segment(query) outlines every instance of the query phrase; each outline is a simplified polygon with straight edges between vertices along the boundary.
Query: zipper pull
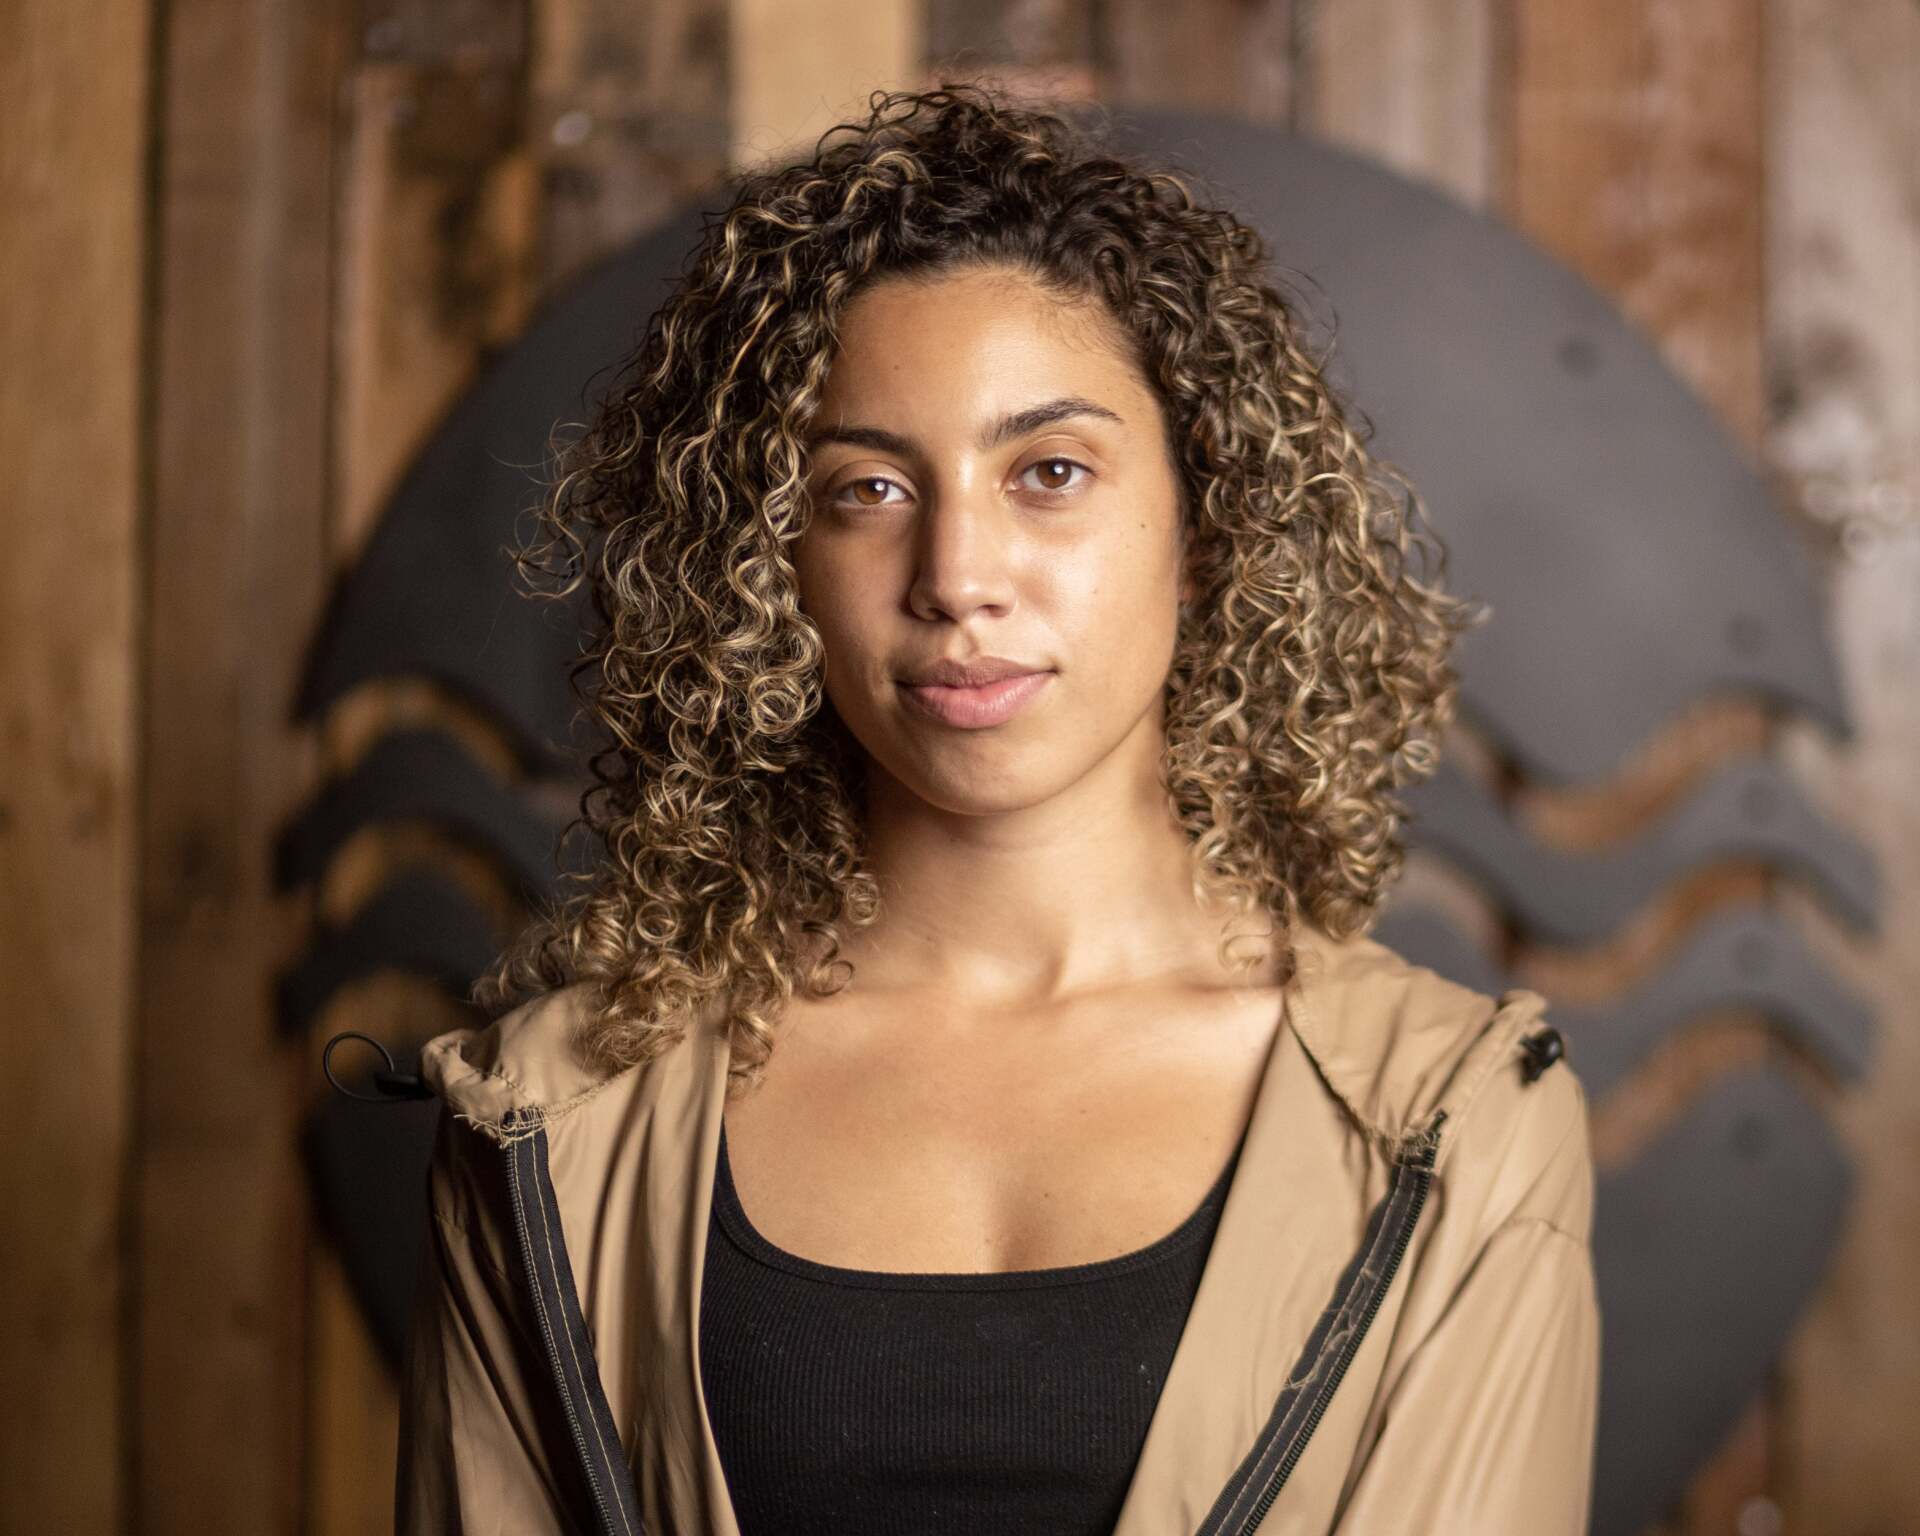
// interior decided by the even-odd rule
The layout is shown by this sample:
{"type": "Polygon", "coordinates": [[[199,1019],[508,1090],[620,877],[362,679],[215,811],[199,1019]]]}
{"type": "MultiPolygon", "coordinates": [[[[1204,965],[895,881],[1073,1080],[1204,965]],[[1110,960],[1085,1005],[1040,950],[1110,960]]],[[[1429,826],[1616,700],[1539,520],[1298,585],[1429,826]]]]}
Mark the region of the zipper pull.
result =
{"type": "Polygon", "coordinates": [[[1523,1081],[1531,1085],[1551,1065],[1565,1057],[1565,1042],[1559,1031],[1551,1026],[1543,1026],[1539,1031],[1521,1038],[1520,1043],[1527,1056],[1522,1066],[1523,1081]]]}

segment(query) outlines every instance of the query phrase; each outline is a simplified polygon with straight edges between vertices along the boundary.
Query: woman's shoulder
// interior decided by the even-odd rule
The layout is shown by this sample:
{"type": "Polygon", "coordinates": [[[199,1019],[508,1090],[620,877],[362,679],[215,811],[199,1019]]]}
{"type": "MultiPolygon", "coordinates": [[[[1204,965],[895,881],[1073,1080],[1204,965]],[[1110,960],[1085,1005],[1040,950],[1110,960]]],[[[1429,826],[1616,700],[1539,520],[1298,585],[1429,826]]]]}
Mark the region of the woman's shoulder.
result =
{"type": "Polygon", "coordinates": [[[586,1048],[586,1038],[603,994],[595,982],[581,981],[532,995],[484,1025],[458,1028],[433,1037],[421,1048],[421,1077],[445,1105],[450,1116],[502,1144],[568,1119],[606,1097],[623,1098],[680,1083],[690,1087],[702,1067],[700,1044],[711,1040],[714,1019],[706,1015],[690,1019],[666,1047],[644,1061],[624,1067],[608,1065],[586,1048]]]}
{"type": "Polygon", "coordinates": [[[1544,1000],[1534,992],[1505,995],[1488,1027],[1498,1046],[1498,1065],[1466,1102],[1445,1173],[1453,1190],[1473,1198],[1456,1202],[1472,1208],[1486,1235],[1517,1222],[1538,1221],[1584,1244],[1591,1240],[1596,1174],[1588,1096],[1572,1056],[1545,1015],[1544,1000]],[[1539,1043],[1551,1041],[1551,1063],[1544,1065],[1539,1043]]]}
{"type": "Polygon", "coordinates": [[[688,1025],[657,1054],[627,1067],[608,1067],[582,1047],[600,995],[593,983],[579,982],[530,996],[486,1024],[448,1030],[423,1045],[419,1075],[443,1104],[431,1161],[428,1198],[430,1213],[469,1250],[483,1256],[498,1275],[514,1272],[517,1185],[533,1170],[559,1211],[563,1231],[590,1231],[612,1183],[632,1176],[635,1157],[654,1127],[665,1129],[676,1161],[693,1146],[685,1134],[725,1068],[725,1038],[711,1033],[718,1009],[709,1010],[706,1025],[688,1025]]]}
{"type": "Polygon", "coordinates": [[[1574,1050],[1553,1025],[1548,997],[1520,985],[1490,994],[1454,981],[1368,936],[1334,940],[1309,932],[1295,1024],[1333,1089],[1380,1141],[1403,1147],[1443,1109],[1435,1174],[1448,1189],[1453,1218],[1491,1229],[1514,1219],[1538,1218],[1584,1240],[1589,1234],[1594,1173],[1587,1097],[1574,1050]]]}

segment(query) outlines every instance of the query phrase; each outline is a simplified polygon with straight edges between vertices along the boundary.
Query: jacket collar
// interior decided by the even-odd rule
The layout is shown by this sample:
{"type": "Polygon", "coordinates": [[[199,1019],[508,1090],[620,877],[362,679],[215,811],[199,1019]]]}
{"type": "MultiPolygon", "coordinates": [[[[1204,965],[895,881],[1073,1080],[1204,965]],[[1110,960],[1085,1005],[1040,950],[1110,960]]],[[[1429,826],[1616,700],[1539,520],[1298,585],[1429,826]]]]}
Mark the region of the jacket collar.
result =
{"type": "MultiPolygon", "coordinates": [[[[1357,1128],[1384,1152],[1400,1147],[1429,1119],[1444,1093],[1453,1109],[1462,1109],[1517,1035],[1538,1018],[1545,1001],[1529,990],[1514,988],[1497,999],[1496,1018],[1505,1027],[1472,1062],[1465,1058],[1462,1031],[1488,1019],[1487,995],[1451,982],[1361,934],[1337,939],[1304,917],[1293,932],[1297,971],[1285,990],[1283,1029],[1357,1128]]],[[[454,1030],[428,1043],[422,1054],[422,1076],[454,1115],[498,1142],[526,1132],[530,1124],[561,1119],[619,1080],[588,1066],[571,1047],[584,985],[557,994],[569,1006],[555,1010],[560,1027],[513,1027],[515,1020],[532,1021],[525,1007],[481,1030],[454,1030]],[[518,1131],[505,1128],[509,1113],[517,1111],[518,1131]]],[[[680,1055],[699,1058],[688,1086],[711,1095],[725,1086],[707,1080],[717,1064],[723,1079],[727,1058],[723,1034],[709,1025],[694,1031],[654,1069],[656,1075],[674,1078],[673,1060],[680,1055]]],[[[1277,1049],[1266,1070],[1270,1078],[1281,1054],[1277,1049]]]]}
{"type": "MultiPolygon", "coordinates": [[[[1299,968],[1287,991],[1285,1024],[1325,1086],[1359,1131],[1388,1156],[1416,1146],[1437,1110],[1444,1109],[1455,1125],[1496,1067],[1513,1058],[1519,1038],[1542,1017],[1546,999],[1532,990],[1512,987],[1495,998],[1452,981],[1362,934],[1336,940],[1316,924],[1302,923],[1293,936],[1299,968]]],[[[1452,1144],[1443,1140],[1438,1161],[1444,1166],[1452,1144]]]]}

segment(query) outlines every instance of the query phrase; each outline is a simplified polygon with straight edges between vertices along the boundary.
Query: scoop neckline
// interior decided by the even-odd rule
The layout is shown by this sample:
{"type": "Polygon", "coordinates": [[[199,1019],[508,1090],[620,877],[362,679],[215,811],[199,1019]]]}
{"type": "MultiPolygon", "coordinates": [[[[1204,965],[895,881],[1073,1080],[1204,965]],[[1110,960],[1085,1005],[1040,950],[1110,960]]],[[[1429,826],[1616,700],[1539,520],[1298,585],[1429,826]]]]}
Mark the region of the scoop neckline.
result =
{"type": "Polygon", "coordinates": [[[880,1271],[826,1264],[790,1252],[768,1240],[753,1224],[740,1201],[732,1177],[723,1120],[720,1130],[714,1181],[714,1213],[727,1236],[750,1257],[768,1265],[815,1280],[856,1287],[898,1290],[995,1290],[1082,1284],[1122,1275],[1170,1259],[1206,1235],[1212,1226],[1212,1216],[1229,1191],[1245,1138],[1245,1131],[1202,1200],[1176,1227],[1146,1245],[1118,1255],[1081,1264],[1002,1271],[880,1271]]]}

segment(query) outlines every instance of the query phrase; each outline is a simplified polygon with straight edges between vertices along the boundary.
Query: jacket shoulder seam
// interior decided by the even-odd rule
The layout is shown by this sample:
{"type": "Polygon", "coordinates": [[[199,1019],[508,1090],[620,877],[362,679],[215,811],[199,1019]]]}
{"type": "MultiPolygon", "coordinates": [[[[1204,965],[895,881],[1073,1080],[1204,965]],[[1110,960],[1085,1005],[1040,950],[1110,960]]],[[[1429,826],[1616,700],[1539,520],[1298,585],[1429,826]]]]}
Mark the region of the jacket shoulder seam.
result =
{"type": "MultiPolygon", "coordinates": [[[[513,1049],[512,1041],[502,1035],[500,1053],[491,1065],[478,1065],[459,1047],[450,1052],[460,1082],[500,1084],[511,1101],[504,1113],[468,1112],[447,1103],[449,1113],[502,1147],[513,1145],[568,1117],[617,1082],[649,1064],[641,1061],[615,1070],[558,1099],[542,1100],[523,1078],[504,1064],[513,1049]]],[[[497,1031],[502,1023],[532,1004],[557,998],[561,993],[549,993],[496,1020],[489,1028],[497,1031]]],[[[443,1089],[442,1100],[449,1097],[443,1089]]]]}
{"type": "MultiPolygon", "coordinates": [[[[529,1102],[516,1105],[509,1124],[502,1120],[483,1120],[463,1115],[457,1116],[474,1124],[503,1147],[528,1139],[569,1116],[641,1065],[635,1064],[612,1074],[563,1099],[550,1102],[529,1102]]],[[[524,1097],[529,1093],[523,1085],[504,1073],[495,1073],[504,1081],[511,1085],[524,1097]]]]}

